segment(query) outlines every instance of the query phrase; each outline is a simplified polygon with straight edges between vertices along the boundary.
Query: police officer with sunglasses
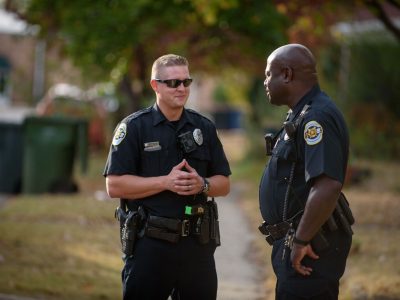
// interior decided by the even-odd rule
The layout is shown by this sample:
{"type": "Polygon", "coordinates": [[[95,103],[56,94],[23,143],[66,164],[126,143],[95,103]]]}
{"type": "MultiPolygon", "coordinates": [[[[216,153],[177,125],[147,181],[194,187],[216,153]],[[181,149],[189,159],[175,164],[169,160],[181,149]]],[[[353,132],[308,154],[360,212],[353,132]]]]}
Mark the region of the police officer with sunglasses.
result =
{"type": "Polygon", "coordinates": [[[122,271],[123,299],[166,299],[171,295],[176,299],[216,299],[217,291],[217,277],[214,258],[214,251],[219,244],[218,225],[218,216],[215,202],[209,200],[214,197],[227,195],[230,188],[229,176],[231,171],[215,127],[211,121],[195,111],[184,107],[189,96],[192,79],[189,73],[188,61],[184,57],[172,54],[159,57],[153,64],[150,84],[155,93],[156,100],[154,105],[129,115],[120,122],[115,131],[104,172],[108,194],[113,198],[121,198],[121,206],[126,207],[120,214],[121,224],[121,238],[124,255],[124,267],[122,271]]]}

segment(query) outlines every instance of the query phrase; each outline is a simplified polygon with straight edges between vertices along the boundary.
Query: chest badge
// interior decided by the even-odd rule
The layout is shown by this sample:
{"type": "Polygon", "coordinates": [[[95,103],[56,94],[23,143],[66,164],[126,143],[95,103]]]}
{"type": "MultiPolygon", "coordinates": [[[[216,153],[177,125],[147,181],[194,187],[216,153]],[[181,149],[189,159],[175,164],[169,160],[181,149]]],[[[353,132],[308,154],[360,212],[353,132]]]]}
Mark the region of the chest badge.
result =
{"type": "Polygon", "coordinates": [[[200,129],[196,128],[193,132],[193,137],[197,145],[201,146],[203,143],[203,138],[202,131],[200,129]]]}

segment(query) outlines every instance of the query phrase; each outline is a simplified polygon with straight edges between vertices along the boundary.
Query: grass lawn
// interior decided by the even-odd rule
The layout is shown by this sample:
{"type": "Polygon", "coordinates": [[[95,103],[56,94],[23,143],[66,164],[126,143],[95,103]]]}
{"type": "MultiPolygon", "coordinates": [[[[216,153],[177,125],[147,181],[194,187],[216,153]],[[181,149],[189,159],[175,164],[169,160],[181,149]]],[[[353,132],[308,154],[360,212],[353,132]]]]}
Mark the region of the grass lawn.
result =
{"type": "Polygon", "coordinates": [[[117,201],[101,199],[102,194],[96,193],[97,188],[104,188],[104,181],[100,176],[104,160],[101,156],[93,160],[88,176],[80,179],[81,192],[77,194],[65,195],[36,195],[32,196],[22,195],[11,197],[0,210],[0,293],[18,295],[23,295],[43,299],[121,299],[121,292],[120,273],[122,266],[121,255],[119,247],[118,226],[113,214],[117,201]]]}

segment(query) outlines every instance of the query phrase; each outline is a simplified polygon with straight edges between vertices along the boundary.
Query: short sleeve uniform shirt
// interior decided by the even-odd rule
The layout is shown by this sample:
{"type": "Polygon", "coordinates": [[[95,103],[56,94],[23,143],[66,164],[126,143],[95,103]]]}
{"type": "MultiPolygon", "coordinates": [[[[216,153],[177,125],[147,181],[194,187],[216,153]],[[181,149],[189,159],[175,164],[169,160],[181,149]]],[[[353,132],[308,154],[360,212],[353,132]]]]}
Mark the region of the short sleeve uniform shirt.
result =
{"type": "Polygon", "coordinates": [[[298,118],[306,104],[310,106],[304,115],[299,124],[294,138],[290,138],[283,130],[280,134],[276,143],[271,157],[265,169],[260,183],[259,192],[260,209],[264,220],[269,224],[274,224],[283,221],[284,201],[293,162],[296,162],[291,191],[289,197],[286,220],[291,217],[304,207],[313,179],[323,174],[331,178],[343,183],[344,181],[348,158],[349,138],[347,128],[343,117],[339,110],[326,94],[321,91],[317,84],[300,100],[289,115],[289,121],[294,121],[298,118]]]}
{"type": "MultiPolygon", "coordinates": [[[[184,157],[200,176],[205,177],[216,175],[230,176],[231,172],[214,124],[208,119],[191,109],[184,109],[180,120],[176,122],[169,122],[156,105],[144,109],[125,118],[116,129],[104,172],[105,176],[112,174],[117,175],[129,174],[144,177],[148,177],[168,175],[173,167],[181,162],[184,157]],[[188,132],[195,137],[195,149],[188,153],[184,152],[177,141],[179,135],[188,132]]],[[[202,195],[181,196],[170,191],[163,192],[141,199],[128,202],[128,207],[133,209],[142,204],[153,215],[175,218],[183,218],[185,205],[192,205],[206,201],[206,197],[202,195]]]]}

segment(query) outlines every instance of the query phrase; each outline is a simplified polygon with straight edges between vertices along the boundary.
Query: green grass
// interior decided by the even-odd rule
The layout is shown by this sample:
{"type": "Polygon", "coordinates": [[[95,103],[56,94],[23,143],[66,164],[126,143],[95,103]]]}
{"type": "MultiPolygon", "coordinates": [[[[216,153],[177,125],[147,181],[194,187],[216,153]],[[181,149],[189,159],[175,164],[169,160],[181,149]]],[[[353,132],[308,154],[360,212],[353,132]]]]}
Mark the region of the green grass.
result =
{"type": "Polygon", "coordinates": [[[73,195],[48,195],[26,196],[22,195],[10,198],[0,210],[0,293],[36,297],[43,299],[117,299],[121,298],[120,272],[122,267],[121,254],[119,246],[118,224],[113,215],[117,202],[113,200],[102,201],[96,200],[93,193],[88,191],[73,195]]]}

